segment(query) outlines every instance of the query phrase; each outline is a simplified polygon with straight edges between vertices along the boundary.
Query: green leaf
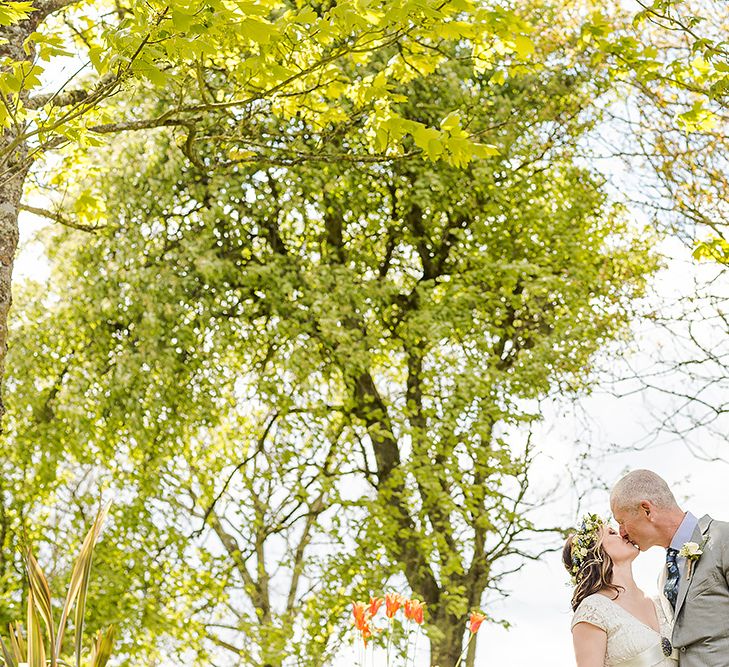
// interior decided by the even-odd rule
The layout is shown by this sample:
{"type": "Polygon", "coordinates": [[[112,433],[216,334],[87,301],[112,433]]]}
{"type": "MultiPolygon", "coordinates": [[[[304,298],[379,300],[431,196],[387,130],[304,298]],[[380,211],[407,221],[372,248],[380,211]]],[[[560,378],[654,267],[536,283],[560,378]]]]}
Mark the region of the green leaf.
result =
{"type": "Polygon", "coordinates": [[[461,122],[460,113],[457,111],[453,111],[443,118],[440,124],[441,129],[445,131],[451,131],[455,129],[460,127],[461,122]]]}
{"type": "Polygon", "coordinates": [[[25,46],[28,47],[31,43],[35,44],[39,56],[41,60],[48,61],[53,57],[59,57],[73,56],[74,54],[66,48],[66,44],[60,35],[48,35],[41,32],[34,32],[26,39],[25,46]]]}
{"type": "Polygon", "coordinates": [[[416,146],[426,151],[430,152],[431,148],[431,141],[438,143],[440,142],[441,133],[437,130],[421,124],[418,124],[409,130],[411,133],[415,142],[416,146]]]}
{"type": "Polygon", "coordinates": [[[150,66],[140,70],[146,79],[158,86],[163,87],[169,83],[170,78],[167,72],[161,70],[157,67],[151,64],[150,66]]]}
{"type": "Polygon", "coordinates": [[[46,631],[51,649],[50,658],[53,663],[55,660],[55,635],[53,614],[52,609],[51,593],[46,579],[37,561],[29,548],[26,553],[25,564],[30,590],[32,593],[38,614],[43,621],[46,627],[46,631]]]}
{"type": "Polygon", "coordinates": [[[99,46],[93,46],[88,51],[89,59],[97,73],[101,75],[106,74],[108,70],[108,65],[109,59],[107,50],[99,46]]]}
{"type": "Polygon", "coordinates": [[[477,33],[478,27],[470,23],[463,21],[451,21],[443,24],[437,28],[437,34],[444,39],[452,39],[471,38],[477,33]]]}
{"type": "Polygon", "coordinates": [[[186,32],[197,19],[194,14],[189,14],[173,8],[171,12],[172,23],[177,30],[184,32],[186,32]]]}
{"type": "MultiPolygon", "coordinates": [[[[0,639],[0,648],[2,651],[3,660],[5,661],[5,667],[17,667],[18,663],[22,658],[16,655],[15,658],[8,649],[1,636],[0,639]]],[[[12,633],[12,626],[11,631],[12,633]]]]}
{"type": "Polygon", "coordinates": [[[95,638],[91,659],[91,667],[105,667],[111,655],[113,645],[115,630],[111,625],[104,633],[100,629],[95,638]]]}
{"type": "Polygon", "coordinates": [[[275,27],[267,21],[263,19],[248,17],[241,22],[240,29],[243,35],[252,41],[262,45],[266,45],[270,42],[271,38],[275,31],[275,27]]]}
{"type": "Polygon", "coordinates": [[[23,638],[22,631],[20,624],[16,623],[17,624],[10,624],[9,628],[10,636],[10,641],[14,657],[17,663],[27,662],[27,645],[23,638]]]}
{"type": "Polygon", "coordinates": [[[312,25],[317,22],[318,18],[317,14],[314,10],[309,8],[304,7],[293,17],[292,21],[297,24],[307,24],[312,25]]]}
{"type": "Polygon", "coordinates": [[[472,143],[471,146],[472,152],[474,157],[481,158],[485,158],[494,156],[499,155],[500,152],[497,146],[486,144],[476,143],[472,143]]]}
{"type": "Polygon", "coordinates": [[[516,52],[519,58],[526,61],[534,52],[535,50],[534,44],[530,38],[524,35],[516,35],[514,38],[514,43],[516,52]]]}
{"type": "Polygon", "coordinates": [[[38,615],[36,605],[35,596],[32,589],[28,590],[27,613],[28,645],[28,667],[45,667],[45,649],[43,637],[43,632],[38,615]]]}
{"type": "Polygon", "coordinates": [[[704,260],[713,261],[722,264],[729,264],[729,242],[722,238],[715,237],[697,243],[691,255],[699,261],[704,260]]]}

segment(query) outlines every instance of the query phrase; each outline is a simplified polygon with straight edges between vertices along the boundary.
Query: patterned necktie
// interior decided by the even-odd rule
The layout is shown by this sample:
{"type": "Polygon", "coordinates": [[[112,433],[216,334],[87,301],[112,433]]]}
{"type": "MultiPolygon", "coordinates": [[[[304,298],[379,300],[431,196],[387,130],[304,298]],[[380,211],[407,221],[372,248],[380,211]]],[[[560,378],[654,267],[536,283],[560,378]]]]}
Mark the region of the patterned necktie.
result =
{"type": "Polygon", "coordinates": [[[680,574],[677,559],[678,549],[668,548],[666,552],[666,557],[667,577],[664,586],[664,594],[674,609],[676,604],[680,574]]]}

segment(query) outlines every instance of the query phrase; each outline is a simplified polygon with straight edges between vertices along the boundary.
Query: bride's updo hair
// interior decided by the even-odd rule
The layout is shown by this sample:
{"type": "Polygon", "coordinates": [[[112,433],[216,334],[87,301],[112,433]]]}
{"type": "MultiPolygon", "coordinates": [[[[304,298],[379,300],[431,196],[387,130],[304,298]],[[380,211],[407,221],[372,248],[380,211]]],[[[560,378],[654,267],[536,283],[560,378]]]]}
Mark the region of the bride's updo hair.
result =
{"type": "Polygon", "coordinates": [[[623,588],[612,583],[613,573],[613,561],[602,546],[604,524],[600,518],[593,514],[587,516],[578,531],[569,535],[563,549],[563,563],[572,577],[574,588],[571,604],[574,611],[585,598],[594,593],[607,589],[615,592],[615,599],[623,588]]]}

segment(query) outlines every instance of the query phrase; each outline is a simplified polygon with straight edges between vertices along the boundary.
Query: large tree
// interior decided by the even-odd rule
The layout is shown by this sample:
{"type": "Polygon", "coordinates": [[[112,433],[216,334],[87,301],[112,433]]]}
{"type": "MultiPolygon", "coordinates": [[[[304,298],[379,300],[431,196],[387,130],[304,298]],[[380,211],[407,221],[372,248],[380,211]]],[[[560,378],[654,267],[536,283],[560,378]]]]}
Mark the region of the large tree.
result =
{"type": "MultiPolygon", "coordinates": [[[[276,157],[287,160],[354,158],[345,147],[343,154],[332,155],[330,140],[365,121],[371,141],[361,146],[361,160],[376,160],[399,149],[403,131],[392,108],[391,84],[419,78],[433,70],[444,58],[449,44],[471,39],[471,52],[480,52],[496,38],[506,51],[528,56],[526,26],[514,13],[497,5],[488,9],[471,0],[455,2],[397,0],[298,3],[286,0],[228,2],[224,0],[132,1],[101,4],[84,0],[37,0],[4,3],[0,10],[0,352],[0,379],[3,375],[13,262],[18,243],[18,214],[22,207],[74,225],[54,212],[22,201],[28,172],[47,151],[71,144],[82,149],[108,135],[154,127],[179,127],[184,134],[179,147],[193,163],[198,161],[198,142],[214,142],[224,147],[227,161],[260,162],[276,157]],[[303,147],[299,138],[283,131],[281,126],[295,127],[303,121],[318,138],[316,145],[303,147]],[[76,74],[58,82],[59,61],[70,54],[81,64],[76,74]],[[259,118],[275,115],[281,125],[269,127],[271,134],[260,135],[259,118]],[[204,137],[204,119],[216,119],[216,132],[204,137]]],[[[411,125],[420,152],[433,141],[439,144],[443,158],[470,156],[477,141],[452,144],[448,132],[411,125]]]]}
{"type": "MultiPolygon", "coordinates": [[[[53,238],[51,281],[24,297],[10,363],[8,428],[13,451],[29,452],[30,467],[44,465],[45,479],[71,507],[89,502],[76,488],[90,475],[119,490],[101,588],[129,591],[112,610],[96,596],[99,623],[121,613],[127,616],[125,648],[130,656],[185,649],[235,664],[323,664],[335,648],[347,597],[381,587],[392,574],[403,576],[409,590],[427,602],[432,664],[454,664],[462,646],[466,617],[529,553],[522,542],[531,528],[526,512],[533,447],[514,434],[533,419],[528,401],[552,391],[571,391],[588,381],[592,358],[624,331],[653,266],[647,239],[607,200],[603,180],[574,160],[599,113],[593,103],[610,85],[556,5],[535,12],[537,68],[527,68],[494,47],[491,67],[472,67],[470,45],[446,53],[438,69],[391,89],[393,116],[386,127],[407,137],[396,151],[406,154],[424,145],[434,159],[449,151],[458,165],[404,159],[302,163],[268,146],[268,166],[231,160],[216,119],[201,119],[194,161],[179,152],[177,134],[164,130],[100,151],[68,217],[87,212],[91,192],[103,224],[92,237],[64,231],[53,238]],[[472,162],[468,137],[488,137],[498,155],[472,162]]],[[[305,116],[284,131],[276,114],[261,117],[256,129],[263,138],[285,134],[309,155],[319,147],[319,134],[305,116]]],[[[372,124],[364,117],[347,133],[332,133],[331,148],[345,154],[362,154],[372,142],[372,124]]]]}

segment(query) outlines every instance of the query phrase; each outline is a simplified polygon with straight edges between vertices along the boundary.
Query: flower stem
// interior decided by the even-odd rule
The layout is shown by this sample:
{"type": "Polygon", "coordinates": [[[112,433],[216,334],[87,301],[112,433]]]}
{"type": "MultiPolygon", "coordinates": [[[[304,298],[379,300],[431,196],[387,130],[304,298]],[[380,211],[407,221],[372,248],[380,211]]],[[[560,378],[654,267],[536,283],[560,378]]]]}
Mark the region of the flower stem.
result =
{"type": "Polygon", "coordinates": [[[472,639],[474,635],[474,633],[470,633],[470,635],[468,641],[466,645],[462,651],[459,657],[455,667],[459,667],[462,663],[464,655],[466,655],[472,639]]]}
{"type": "Polygon", "coordinates": [[[405,667],[406,667],[409,660],[410,651],[411,635],[411,622],[408,620],[407,625],[406,653],[405,656],[405,667]]]}
{"type": "Polygon", "coordinates": [[[393,619],[394,618],[390,617],[388,623],[388,638],[386,655],[387,663],[387,667],[391,667],[391,663],[390,661],[391,655],[392,633],[392,629],[393,619]]]}

